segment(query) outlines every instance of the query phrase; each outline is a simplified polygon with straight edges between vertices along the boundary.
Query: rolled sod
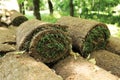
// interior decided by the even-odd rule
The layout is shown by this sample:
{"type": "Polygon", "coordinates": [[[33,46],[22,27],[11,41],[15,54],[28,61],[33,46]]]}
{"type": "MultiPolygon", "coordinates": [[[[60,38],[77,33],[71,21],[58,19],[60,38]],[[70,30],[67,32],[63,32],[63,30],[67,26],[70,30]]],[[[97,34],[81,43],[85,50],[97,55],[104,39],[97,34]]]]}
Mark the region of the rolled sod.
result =
{"type": "Polygon", "coordinates": [[[95,50],[104,49],[108,41],[108,39],[110,36],[110,32],[106,25],[103,23],[91,20],[84,19],[72,17],[64,17],[60,18],[57,22],[59,24],[70,26],[68,28],[68,32],[70,35],[72,39],[73,50],[79,52],[83,57],[87,57],[89,53],[90,53],[95,50]]]}
{"type": "Polygon", "coordinates": [[[2,56],[8,52],[15,51],[16,49],[16,39],[15,41],[16,35],[15,37],[16,33],[16,27],[10,27],[8,28],[4,27],[0,27],[0,56],[2,56]]]}
{"type": "Polygon", "coordinates": [[[120,55],[120,38],[116,37],[113,37],[111,36],[108,41],[108,43],[106,47],[107,50],[109,51],[117,54],[120,55]]]}
{"type": "Polygon", "coordinates": [[[15,40],[16,36],[16,27],[10,27],[8,28],[4,27],[0,27],[0,42],[1,44],[8,43],[15,43],[16,42],[16,38],[15,40]]]}
{"type": "Polygon", "coordinates": [[[99,51],[95,51],[91,53],[91,58],[95,58],[96,64],[97,65],[106,70],[119,77],[120,77],[120,56],[114,53],[104,50],[97,50],[99,51]]]}
{"type": "Polygon", "coordinates": [[[80,56],[76,58],[78,59],[74,59],[73,56],[70,56],[68,57],[63,60],[62,60],[56,64],[54,65],[53,69],[55,69],[56,73],[61,76],[62,76],[64,80],[118,80],[118,77],[117,77],[113,75],[109,73],[111,72],[108,72],[97,66],[89,62],[82,57],[80,56]]]}
{"type": "Polygon", "coordinates": [[[37,20],[29,20],[25,22],[18,27],[17,32],[17,46],[18,50],[27,51],[29,52],[31,56],[32,56],[36,59],[40,60],[46,63],[54,62],[68,55],[70,51],[71,47],[71,40],[69,36],[66,31],[67,26],[64,26],[56,24],[52,24],[44,22],[37,20]]]}
{"type": "Polygon", "coordinates": [[[10,19],[10,22],[8,23],[9,25],[12,24],[14,26],[18,26],[24,22],[28,20],[29,19],[22,14],[14,10],[11,10],[10,13],[10,17],[9,15],[10,19]]]}
{"type": "Polygon", "coordinates": [[[58,75],[52,70],[47,66],[41,62],[37,62],[36,60],[29,56],[25,54],[17,54],[17,52],[10,52],[12,53],[7,53],[4,57],[0,58],[0,79],[3,80],[63,80],[61,76],[58,75]]]}
{"type": "Polygon", "coordinates": [[[14,51],[16,50],[15,46],[14,45],[4,44],[0,44],[0,55],[3,53],[14,51]]]}

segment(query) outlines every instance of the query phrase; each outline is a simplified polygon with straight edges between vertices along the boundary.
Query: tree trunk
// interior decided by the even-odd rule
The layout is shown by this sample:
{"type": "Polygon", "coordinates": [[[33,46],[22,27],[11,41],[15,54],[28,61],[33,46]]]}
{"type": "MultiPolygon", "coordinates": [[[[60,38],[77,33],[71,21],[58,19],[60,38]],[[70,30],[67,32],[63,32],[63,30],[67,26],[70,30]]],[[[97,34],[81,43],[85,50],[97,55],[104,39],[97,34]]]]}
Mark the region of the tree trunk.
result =
{"type": "Polygon", "coordinates": [[[22,4],[19,4],[20,12],[21,14],[22,12],[22,4]]]}
{"type": "Polygon", "coordinates": [[[34,10],[34,15],[36,18],[37,19],[41,20],[40,11],[39,13],[40,9],[40,5],[38,4],[40,4],[40,0],[33,0],[34,10]]]}
{"type": "Polygon", "coordinates": [[[26,15],[25,14],[25,10],[24,5],[25,7],[24,2],[22,2],[22,14],[26,15]]]}
{"type": "Polygon", "coordinates": [[[52,0],[48,0],[48,4],[50,13],[51,16],[53,13],[53,5],[51,1],[52,0]]]}
{"type": "Polygon", "coordinates": [[[20,14],[21,13],[25,15],[24,3],[23,1],[20,5],[19,3],[20,10],[20,14]]]}
{"type": "Polygon", "coordinates": [[[70,0],[69,7],[70,5],[70,16],[74,16],[74,9],[73,0],[70,0]]]}

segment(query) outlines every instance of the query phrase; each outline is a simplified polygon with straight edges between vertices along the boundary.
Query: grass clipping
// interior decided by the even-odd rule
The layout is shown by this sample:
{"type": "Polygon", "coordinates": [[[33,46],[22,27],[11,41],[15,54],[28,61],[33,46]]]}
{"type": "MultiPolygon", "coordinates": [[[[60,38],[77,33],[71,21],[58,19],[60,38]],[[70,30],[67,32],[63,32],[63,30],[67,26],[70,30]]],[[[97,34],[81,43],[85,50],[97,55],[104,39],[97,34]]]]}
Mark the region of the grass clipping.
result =
{"type": "Polygon", "coordinates": [[[65,25],[69,26],[68,31],[68,32],[70,35],[72,39],[73,50],[79,52],[83,57],[87,57],[89,54],[90,53],[95,50],[104,49],[105,49],[107,43],[108,41],[109,36],[110,38],[110,32],[105,24],[101,23],[96,21],[83,19],[79,18],[69,17],[63,17],[56,22],[63,25],[65,25]]]}
{"type": "Polygon", "coordinates": [[[17,35],[17,48],[20,50],[24,51],[24,50],[29,52],[31,56],[32,56],[36,59],[38,59],[46,63],[48,63],[56,61],[64,57],[68,54],[69,54],[70,50],[70,45],[71,45],[70,41],[70,37],[67,35],[65,31],[66,31],[66,26],[62,26],[55,24],[51,24],[43,22],[36,20],[30,20],[26,22],[19,26],[21,27],[18,28],[17,35]]]}

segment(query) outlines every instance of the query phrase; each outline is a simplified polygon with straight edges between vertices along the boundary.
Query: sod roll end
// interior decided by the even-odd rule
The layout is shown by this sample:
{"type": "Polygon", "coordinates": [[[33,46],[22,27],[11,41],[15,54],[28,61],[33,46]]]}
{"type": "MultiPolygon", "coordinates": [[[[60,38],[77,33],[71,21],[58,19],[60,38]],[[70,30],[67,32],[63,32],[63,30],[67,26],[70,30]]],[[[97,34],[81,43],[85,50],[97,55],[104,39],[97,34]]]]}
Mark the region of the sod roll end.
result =
{"type": "Polygon", "coordinates": [[[65,36],[64,32],[57,30],[45,30],[47,31],[42,31],[36,34],[32,40],[30,44],[30,51],[31,53],[32,51],[31,56],[33,56],[37,59],[39,59],[43,61],[44,62],[52,62],[59,59],[66,54],[70,53],[68,52],[70,47],[69,48],[69,44],[68,46],[69,42],[67,38],[65,38],[66,34],[65,36]],[[33,54],[37,53],[36,54],[36,55],[33,54]]]}
{"type": "Polygon", "coordinates": [[[108,41],[109,36],[110,38],[110,33],[109,29],[108,29],[106,24],[92,20],[83,19],[79,18],[71,17],[64,17],[60,18],[57,22],[58,24],[67,25],[68,27],[68,32],[70,35],[72,39],[72,41],[73,49],[78,52],[84,57],[87,57],[89,54],[90,53],[95,50],[101,49],[105,49],[105,47],[108,41]]]}
{"type": "Polygon", "coordinates": [[[11,23],[9,23],[15,26],[18,26],[24,22],[28,20],[29,19],[22,14],[14,10],[11,10],[10,13],[11,13],[10,17],[11,23]]]}
{"type": "Polygon", "coordinates": [[[59,25],[55,24],[53,24],[42,22],[38,20],[30,20],[26,22],[19,26],[18,31],[17,36],[18,34],[17,43],[17,48],[20,50],[28,51],[32,57],[34,57],[36,59],[46,63],[54,62],[64,57],[69,54],[71,47],[71,40],[67,33],[62,29],[63,27],[59,25]],[[28,25],[29,24],[31,25],[28,25]]]}

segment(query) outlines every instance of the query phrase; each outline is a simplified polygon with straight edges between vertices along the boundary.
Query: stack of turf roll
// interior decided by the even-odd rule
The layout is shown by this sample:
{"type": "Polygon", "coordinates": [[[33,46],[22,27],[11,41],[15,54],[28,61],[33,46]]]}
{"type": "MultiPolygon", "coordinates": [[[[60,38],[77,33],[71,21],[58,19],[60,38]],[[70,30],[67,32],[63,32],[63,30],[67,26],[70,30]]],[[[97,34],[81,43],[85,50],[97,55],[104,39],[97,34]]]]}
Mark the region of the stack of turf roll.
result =
{"type": "Polygon", "coordinates": [[[68,17],[63,17],[56,22],[63,25],[65,25],[69,26],[68,28],[68,32],[70,35],[70,36],[72,39],[73,50],[79,52],[83,57],[87,57],[89,54],[90,53],[95,50],[103,49],[105,48],[108,41],[108,39],[110,36],[110,32],[106,25],[103,23],[91,20],[81,19],[82,18],[68,17]]]}
{"type": "Polygon", "coordinates": [[[17,46],[18,50],[25,51],[29,52],[30,56],[34,57],[34,58],[43,62],[46,63],[54,62],[68,55],[70,51],[71,47],[71,40],[66,30],[67,26],[64,26],[56,24],[52,24],[44,22],[34,19],[33,20],[29,20],[25,22],[18,27],[17,34],[17,46]]]}

